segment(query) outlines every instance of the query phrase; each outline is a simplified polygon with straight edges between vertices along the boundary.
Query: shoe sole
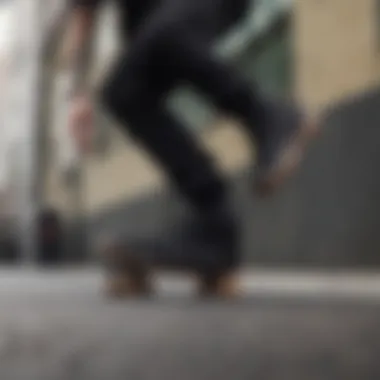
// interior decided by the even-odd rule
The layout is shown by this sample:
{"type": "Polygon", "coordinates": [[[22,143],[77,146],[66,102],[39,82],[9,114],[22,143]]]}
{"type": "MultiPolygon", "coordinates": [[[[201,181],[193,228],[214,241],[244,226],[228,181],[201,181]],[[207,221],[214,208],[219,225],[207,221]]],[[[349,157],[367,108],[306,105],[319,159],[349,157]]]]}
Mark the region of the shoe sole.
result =
{"type": "Polygon", "coordinates": [[[255,188],[256,192],[261,198],[265,198],[271,196],[283,186],[285,182],[295,174],[302,162],[308,147],[311,143],[320,133],[320,125],[315,122],[307,122],[301,127],[296,136],[294,135],[279,155],[276,165],[265,178],[260,179],[256,184],[255,188]]]}

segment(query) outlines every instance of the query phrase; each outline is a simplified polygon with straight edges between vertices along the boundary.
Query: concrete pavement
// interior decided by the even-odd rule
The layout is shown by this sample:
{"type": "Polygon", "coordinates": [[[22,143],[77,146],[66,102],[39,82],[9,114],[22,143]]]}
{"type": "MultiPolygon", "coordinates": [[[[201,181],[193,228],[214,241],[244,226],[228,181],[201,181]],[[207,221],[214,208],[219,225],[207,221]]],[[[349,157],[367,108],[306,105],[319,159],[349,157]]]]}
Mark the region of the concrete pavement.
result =
{"type": "Polygon", "coordinates": [[[379,275],[355,274],[330,275],[311,273],[293,273],[261,271],[241,273],[241,281],[245,296],[240,300],[231,302],[197,301],[190,296],[191,284],[179,279],[171,278],[159,279],[161,297],[151,300],[107,301],[98,293],[102,274],[95,269],[88,270],[44,272],[0,270],[0,380],[106,379],[189,380],[231,379],[300,380],[365,380],[380,379],[380,365],[378,359],[380,348],[380,292],[376,293],[380,283],[379,275]]]}

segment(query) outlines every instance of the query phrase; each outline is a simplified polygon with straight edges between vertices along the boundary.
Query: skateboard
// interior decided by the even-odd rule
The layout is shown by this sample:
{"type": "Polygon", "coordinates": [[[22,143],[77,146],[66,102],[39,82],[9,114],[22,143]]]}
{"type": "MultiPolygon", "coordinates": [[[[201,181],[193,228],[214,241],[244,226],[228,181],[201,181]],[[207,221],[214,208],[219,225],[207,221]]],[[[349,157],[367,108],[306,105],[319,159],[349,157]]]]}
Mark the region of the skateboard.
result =
{"type": "Polygon", "coordinates": [[[176,245],[154,241],[143,240],[135,242],[119,236],[103,242],[98,249],[105,268],[105,284],[104,291],[106,296],[114,298],[145,297],[154,294],[153,278],[156,272],[160,271],[189,274],[195,278],[197,285],[197,294],[201,297],[233,298],[237,296],[236,275],[235,269],[228,269],[218,264],[217,253],[199,259],[199,252],[197,257],[196,247],[191,247],[191,244],[183,245],[176,245]]]}

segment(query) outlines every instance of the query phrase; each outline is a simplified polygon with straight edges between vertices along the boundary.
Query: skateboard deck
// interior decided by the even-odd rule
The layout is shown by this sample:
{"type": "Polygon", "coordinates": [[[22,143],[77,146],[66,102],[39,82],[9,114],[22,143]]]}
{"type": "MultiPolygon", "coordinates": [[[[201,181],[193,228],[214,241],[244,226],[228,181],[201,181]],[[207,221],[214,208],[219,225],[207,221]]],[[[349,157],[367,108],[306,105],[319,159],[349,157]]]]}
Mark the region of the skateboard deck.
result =
{"type": "Polygon", "coordinates": [[[104,292],[107,297],[118,298],[139,297],[149,296],[155,293],[153,281],[154,275],[159,271],[190,274],[195,278],[197,285],[197,295],[207,297],[234,298],[237,294],[235,269],[226,269],[217,264],[217,254],[212,254],[208,257],[198,257],[195,247],[184,246],[167,243],[146,240],[133,242],[123,237],[108,239],[99,248],[99,253],[105,268],[105,283],[104,292]]]}

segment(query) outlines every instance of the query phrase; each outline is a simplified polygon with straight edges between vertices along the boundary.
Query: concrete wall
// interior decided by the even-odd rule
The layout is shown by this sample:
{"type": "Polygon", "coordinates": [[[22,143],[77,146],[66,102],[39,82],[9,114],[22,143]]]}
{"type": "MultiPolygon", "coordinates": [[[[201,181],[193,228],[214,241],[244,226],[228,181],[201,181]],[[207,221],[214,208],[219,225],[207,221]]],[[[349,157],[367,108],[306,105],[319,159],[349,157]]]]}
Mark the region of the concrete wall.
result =
{"type": "MultiPolygon", "coordinates": [[[[326,117],[321,138],[315,143],[298,175],[279,194],[267,201],[261,201],[252,197],[249,187],[249,179],[244,173],[230,177],[234,188],[236,210],[241,217],[243,229],[242,238],[243,244],[242,248],[246,264],[280,266],[331,267],[378,267],[380,263],[380,236],[378,232],[380,224],[380,180],[378,174],[380,159],[380,151],[378,147],[380,132],[378,126],[380,122],[380,92],[368,94],[364,97],[338,107],[326,117]]],[[[101,231],[110,230],[120,230],[131,236],[148,233],[164,225],[183,211],[172,194],[159,194],[142,196],[134,202],[122,202],[90,218],[90,230],[93,237],[98,236],[101,231]]]]}

